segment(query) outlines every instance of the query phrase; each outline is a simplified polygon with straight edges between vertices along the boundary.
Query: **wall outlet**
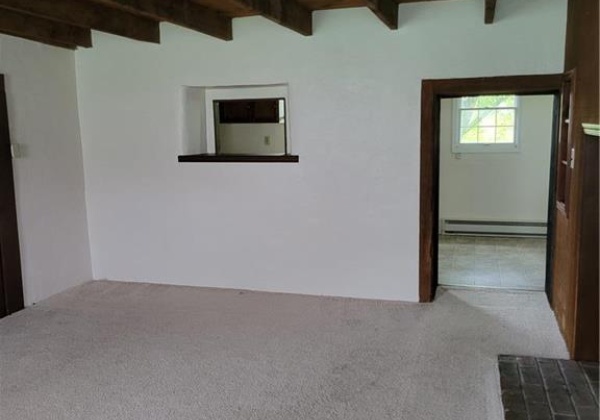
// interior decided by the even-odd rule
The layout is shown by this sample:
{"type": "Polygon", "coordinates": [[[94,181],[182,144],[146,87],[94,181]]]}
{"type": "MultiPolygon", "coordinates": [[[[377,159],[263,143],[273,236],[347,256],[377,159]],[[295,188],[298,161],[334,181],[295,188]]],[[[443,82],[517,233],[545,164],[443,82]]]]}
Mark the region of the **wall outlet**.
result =
{"type": "Polygon", "coordinates": [[[264,144],[268,146],[269,145],[271,144],[271,140],[270,136],[265,136],[264,139],[264,144]]]}

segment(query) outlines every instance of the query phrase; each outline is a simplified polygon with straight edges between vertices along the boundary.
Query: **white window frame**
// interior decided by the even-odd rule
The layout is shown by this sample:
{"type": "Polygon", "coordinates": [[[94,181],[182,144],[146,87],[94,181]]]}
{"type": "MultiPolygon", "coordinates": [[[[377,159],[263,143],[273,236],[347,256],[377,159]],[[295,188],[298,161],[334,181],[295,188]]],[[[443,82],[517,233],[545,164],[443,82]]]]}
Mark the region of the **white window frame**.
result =
{"type": "MultiPolygon", "coordinates": [[[[456,154],[479,153],[516,153],[520,152],[520,122],[521,106],[519,96],[515,95],[515,114],[514,143],[494,143],[484,144],[480,143],[474,144],[468,144],[460,143],[461,129],[460,119],[461,101],[461,96],[452,100],[453,116],[453,130],[452,153],[456,154]]],[[[489,108],[492,109],[500,109],[504,107],[489,108]]]]}

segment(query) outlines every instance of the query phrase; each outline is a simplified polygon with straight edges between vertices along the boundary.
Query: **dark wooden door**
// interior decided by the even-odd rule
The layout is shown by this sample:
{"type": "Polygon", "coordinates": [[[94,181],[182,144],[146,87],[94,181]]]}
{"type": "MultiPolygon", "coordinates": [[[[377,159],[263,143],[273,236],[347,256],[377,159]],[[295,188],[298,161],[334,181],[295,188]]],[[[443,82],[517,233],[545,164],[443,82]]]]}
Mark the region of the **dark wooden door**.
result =
{"type": "Polygon", "coordinates": [[[20,251],[18,233],[12,161],[9,132],[4,76],[0,75],[0,318],[24,308],[20,258],[20,251]]]}
{"type": "Polygon", "coordinates": [[[599,361],[599,335],[600,327],[598,298],[599,286],[598,188],[599,183],[598,138],[586,136],[581,123],[596,123],[600,120],[599,81],[599,37],[589,35],[599,33],[599,1],[568,1],[565,61],[566,78],[563,99],[565,112],[561,124],[561,146],[559,160],[563,162],[564,175],[557,180],[556,219],[556,233],[554,242],[553,307],[561,330],[572,358],[578,360],[599,361]]]}

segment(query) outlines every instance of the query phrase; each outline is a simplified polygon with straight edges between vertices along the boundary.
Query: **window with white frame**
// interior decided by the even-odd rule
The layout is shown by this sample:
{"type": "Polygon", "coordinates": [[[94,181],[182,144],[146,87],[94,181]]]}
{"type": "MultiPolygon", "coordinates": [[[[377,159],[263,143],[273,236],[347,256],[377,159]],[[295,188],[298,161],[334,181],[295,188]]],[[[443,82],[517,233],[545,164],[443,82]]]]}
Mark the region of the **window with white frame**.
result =
{"type": "Polygon", "coordinates": [[[454,102],[455,114],[455,133],[452,146],[452,153],[505,152],[515,152],[519,150],[518,127],[518,97],[514,95],[488,95],[486,96],[473,96],[457,98],[454,102]]]}

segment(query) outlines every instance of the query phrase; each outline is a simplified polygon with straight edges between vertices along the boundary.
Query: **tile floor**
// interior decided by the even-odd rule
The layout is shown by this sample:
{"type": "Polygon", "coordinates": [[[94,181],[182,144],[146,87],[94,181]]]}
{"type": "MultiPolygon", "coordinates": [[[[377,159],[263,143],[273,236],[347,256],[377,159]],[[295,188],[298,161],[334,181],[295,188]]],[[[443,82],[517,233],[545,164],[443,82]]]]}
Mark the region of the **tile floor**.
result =
{"type": "Polygon", "coordinates": [[[500,355],[499,360],[499,368],[503,402],[506,420],[598,420],[599,416],[598,393],[598,363],[590,362],[578,362],[571,360],[551,359],[500,355]]]}
{"type": "Polygon", "coordinates": [[[479,237],[440,235],[439,240],[439,283],[448,286],[469,286],[532,290],[544,290],[545,282],[546,248],[546,238],[525,238],[479,237]]]}

